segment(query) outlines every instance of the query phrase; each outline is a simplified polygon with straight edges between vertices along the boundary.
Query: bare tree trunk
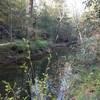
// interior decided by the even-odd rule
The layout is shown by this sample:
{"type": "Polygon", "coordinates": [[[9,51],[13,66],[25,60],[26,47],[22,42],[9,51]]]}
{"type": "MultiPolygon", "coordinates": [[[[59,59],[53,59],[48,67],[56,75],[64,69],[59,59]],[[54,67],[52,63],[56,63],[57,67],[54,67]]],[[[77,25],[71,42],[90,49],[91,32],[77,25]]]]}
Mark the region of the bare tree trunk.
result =
{"type": "Polygon", "coordinates": [[[32,14],[33,6],[33,0],[30,0],[29,6],[30,4],[29,13],[32,18],[32,14]]]}
{"type": "Polygon", "coordinates": [[[26,20],[26,38],[29,39],[30,37],[31,32],[32,28],[32,24],[28,19],[32,19],[33,6],[33,0],[26,0],[26,16],[29,18],[26,20]]]}
{"type": "Polygon", "coordinates": [[[12,6],[10,9],[10,41],[14,40],[13,39],[12,30],[12,6]]]}

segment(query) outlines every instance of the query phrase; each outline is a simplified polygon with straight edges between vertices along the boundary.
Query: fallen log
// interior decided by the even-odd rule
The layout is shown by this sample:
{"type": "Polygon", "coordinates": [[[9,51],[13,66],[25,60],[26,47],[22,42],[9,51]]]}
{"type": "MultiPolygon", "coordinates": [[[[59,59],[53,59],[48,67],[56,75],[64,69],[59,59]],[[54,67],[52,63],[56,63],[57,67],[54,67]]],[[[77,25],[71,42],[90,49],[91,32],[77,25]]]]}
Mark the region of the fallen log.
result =
{"type": "MultiPolygon", "coordinates": [[[[25,51],[21,48],[17,48],[17,47],[15,43],[7,43],[5,44],[0,44],[0,56],[1,60],[0,58],[0,64],[5,65],[5,66],[11,64],[15,64],[13,63],[18,64],[19,62],[19,64],[23,61],[21,60],[26,61],[27,57],[27,51],[25,51]],[[21,50],[23,51],[19,53],[19,51],[17,51],[17,49],[21,51],[21,50]],[[14,49],[15,46],[16,48],[14,49]],[[13,48],[14,50],[11,49],[13,48]]],[[[58,50],[59,49],[70,49],[70,45],[71,46],[76,44],[76,42],[72,43],[68,43],[62,42],[64,43],[53,43],[51,44],[52,43],[49,44],[48,42],[48,46],[44,48],[40,48],[36,49],[38,51],[36,52],[33,51],[35,50],[33,49],[37,47],[33,46],[35,47],[33,48],[31,48],[31,58],[33,61],[40,60],[44,57],[48,55],[49,53],[53,53],[53,52],[58,50]]],[[[1,65],[0,67],[1,69],[1,65]]]]}

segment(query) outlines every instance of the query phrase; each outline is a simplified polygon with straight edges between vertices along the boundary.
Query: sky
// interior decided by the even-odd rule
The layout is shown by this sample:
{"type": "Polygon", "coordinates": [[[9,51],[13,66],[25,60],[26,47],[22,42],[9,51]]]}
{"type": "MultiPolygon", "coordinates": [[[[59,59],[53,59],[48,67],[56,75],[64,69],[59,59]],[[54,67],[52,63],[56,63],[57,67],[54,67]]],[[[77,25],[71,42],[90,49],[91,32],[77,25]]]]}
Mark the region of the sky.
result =
{"type": "MultiPolygon", "coordinates": [[[[85,5],[84,6],[83,1],[87,1],[85,0],[65,0],[65,5],[67,5],[67,7],[69,10],[69,14],[73,16],[75,15],[80,16],[81,16],[84,11],[85,5]]],[[[48,2],[49,6],[51,2],[52,3],[53,0],[46,0],[44,1],[48,2]]],[[[39,4],[39,0],[36,0],[37,4],[39,4]]]]}
{"type": "Polygon", "coordinates": [[[84,0],[65,0],[65,2],[68,7],[70,14],[74,15],[78,14],[76,15],[81,16],[84,11],[85,5],[83,3],[84,0]]]}

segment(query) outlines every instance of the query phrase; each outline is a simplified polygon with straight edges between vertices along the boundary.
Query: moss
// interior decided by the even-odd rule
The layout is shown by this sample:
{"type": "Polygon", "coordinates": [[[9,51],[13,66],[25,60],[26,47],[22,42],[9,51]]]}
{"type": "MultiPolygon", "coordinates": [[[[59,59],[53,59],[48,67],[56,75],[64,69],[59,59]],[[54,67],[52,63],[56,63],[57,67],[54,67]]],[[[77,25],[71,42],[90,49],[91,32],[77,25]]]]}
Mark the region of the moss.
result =
{"type": "Polygon", "coordinates": [[[36,48],[44,48],[48,46],[48,42],[45,40],[37,40],[35,41],[31,42],[33,41],[29,42],[32,44],[30,45],[35,44],[36,48]]]}

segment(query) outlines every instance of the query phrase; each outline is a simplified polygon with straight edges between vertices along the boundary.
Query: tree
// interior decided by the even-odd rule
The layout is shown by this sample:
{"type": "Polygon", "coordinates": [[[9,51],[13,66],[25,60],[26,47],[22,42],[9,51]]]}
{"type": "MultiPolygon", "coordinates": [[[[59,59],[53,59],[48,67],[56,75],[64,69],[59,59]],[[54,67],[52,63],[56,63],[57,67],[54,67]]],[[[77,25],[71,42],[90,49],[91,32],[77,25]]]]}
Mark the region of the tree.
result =
{"type": "Polygon", "coordinates": [[[93,35],[91,34],[93,30],[94,31],[95,30],[99,32],[100,30],[99,31],[100,21],[100,1],[98,0],[88,0],[86,3],[85,1],[86,5],[87,12],[84,13],[82,17],[83,21],[83,33],[88,36],[89,36],[93,35]]]}
{"type": "MultiPolygon", "coordinates": [[[[2,0],[0,3],[0,8],[1,10],[0,15],[0,19],[4,20],[2,22],[6,25],[8,26],[7,32],[8,30],[8,35],[11,39],[12,41],[12,38],[22,38],[25,34],[25,29],[26,15],[26,2],[23,0],[16,0],[18,1],[14,0],[12,1],[10,0],[2,0]]],[[[3,32],[2,34],[4,35],[3,32]]]]}
{"type": "Polygon", "coordinates": [[[43,33],[49,34],[50,38],[55,41],[57,41],[61,38],[60,37],[61,37],[63,41],[63,38],[66,38],[66,40],[68,36],[73,35],[71,34],[75,32],[71,21],[71,17],[70,19],[67,14],[67,10],[68,9],[64,8],[64,2],[52,1],[48,6],[48,3],[43,1],[42,1],[40,9],[39,16],[37,21],[37,25],[40,30],[42,31],[40,31],[41,35],[43,33]],[[57,38],[59,37],[59,39],[57,38]]]}

